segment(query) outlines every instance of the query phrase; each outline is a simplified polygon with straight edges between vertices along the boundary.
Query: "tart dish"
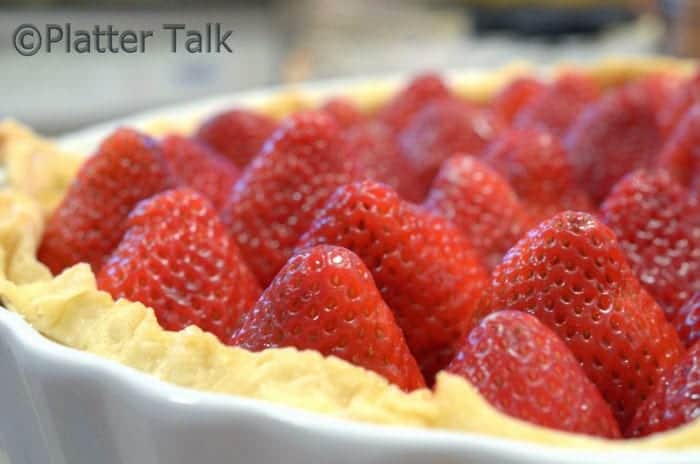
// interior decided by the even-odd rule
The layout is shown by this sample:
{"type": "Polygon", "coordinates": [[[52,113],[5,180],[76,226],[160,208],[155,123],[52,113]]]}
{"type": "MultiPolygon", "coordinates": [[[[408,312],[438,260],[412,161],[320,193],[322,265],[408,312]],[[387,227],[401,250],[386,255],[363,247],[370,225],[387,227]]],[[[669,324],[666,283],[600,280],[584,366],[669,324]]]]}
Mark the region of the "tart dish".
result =
{"type": "Polygon", "coordinates": [[[4,162],[6,187],[0,194],[0,300],[46,338],[187,389],[248,398],[364,423],[444,430],[561,448],[589,449],[598,452],[672,451],[671,458],[698,452],[697,389],[700,327],[694,327],[700,291],[700,163],[692,149],[700,111],[695,109],[695,63],[662,59],[614,60],[587,67],[566,66],[545,72],[518,66],[495,72],[421,76],[413,80],[389,79],[280,90],[164,111],[52,142],[11,120],[0,123],[0,153],[4,162]]]}

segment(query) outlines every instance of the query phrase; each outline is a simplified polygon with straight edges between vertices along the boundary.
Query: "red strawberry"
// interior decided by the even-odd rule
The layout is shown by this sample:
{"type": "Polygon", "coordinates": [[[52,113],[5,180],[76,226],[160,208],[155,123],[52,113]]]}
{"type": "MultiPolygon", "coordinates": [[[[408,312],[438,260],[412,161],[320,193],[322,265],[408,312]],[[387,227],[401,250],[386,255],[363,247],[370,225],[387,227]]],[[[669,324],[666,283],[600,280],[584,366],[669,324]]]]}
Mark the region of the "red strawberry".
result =
{"type": "Polygon", "coordinates": [[[638,410],[626,433],[627,437],[639,437],[671,429],[696,420],[700,412],[700,343],[696,343],[681,361],[667,370],[662,381],[658,383],[638,410]]]}
{"type": "Polygon", "coordinates": [[[595,385],[589,380],[566,345],[557,335],[531,315],[518,311],[499,311],[484,318],[469,334],[461,349],[446,370],[471,382],[492,405],[504,413],[535,424],[570,432],[581,433],[609,438],[620,438],[620,432],[609,406],[601,396],[595,385]]]}
{"type": "Polygon", "coordinates": [[[198,130],[195,136],[229,159],[239,167],[244,168],[261,150],[265,142],[272,134],[277,126],[276,122],[267,116],[248,110],[239,109],[223,112],[206,121],[198,130]]]}
{"type": "Polygon", "coordinates": [[[490,269],[499,263],[505,253],[526,231],[530,220],[509,184],[498,174],[471,156],[455,156],[444,162],[432,186],[424,205],[427,209],[443,216],[457,226],[480,254],[486,267],[490,269]]]}
{"type": "Polygon", "coordinates": [[[429,104],[416,114],[409,124],[399,135],[402,152],[410,162],[417,173],[425,195],[442,162],[451,156],[459,153],[463,154],[478,155],[494,136],[496,130],[487,111],[477,109],[465,102],[454,99],[442,99],[429,104]]]}
{"type": "Polygon", "coordinates": [[[672,132],[660,153],[658,159],[658,166],[667,170],[682,184],[696,191],[700,191],[700,103],[689,109],[672,132]]]}
{"type": "Polygon", "coordinates": [[[409,162],[401,155],[398,144],[392,132],[383,125],[375,122],[370,122],[363,124],[357,125],[346,131],[343,135],[342,152],[341,157],[348,159],[356,159],[361,171],[362,177],[379,181],[385,183],[396,190],[403,198],[413,201],[419,201],[424,194],[416,188],[417,176],[409,162]]]}
{"type": "Polygon", "coordinates": [[[596,100],[600,94],[600,90],[597,84],[589,77],[583,74],[569,73],[561,76],[555,81],[539,92],[515,115],[514,126],[521,128],[537,128],[549,131],[556,135],[562,135],[586,106],[596,100]]]}
{"type": "Polygon", "coordinates": [[[627,85],[630,90],[642,93],[649,99],[659,122],[659,115],[664,112],[668,105],[680,88],[683,82],[678,76],[671,73],[656,72],[643,77],[627,85]]]}
{"type": "Polygon", "coordinates": [[[529,312],[560,336],[578,359],[587,375],[598,387],[611,406],[621,426],[626,427],[638,406],[645,398],[665,368],[675,363],[682,356],[684,349],[674,329],[665,319],[663,311],[641,286],[629,267],[612,231],[588,214],[577,212],[563,212],[533,229],[511,249],[493,274],[493,308],[510,308],[529,312]]]}
{"type": "Polygon", "coordinates": [[[669,135],[674,132],[683,117],[691,107],[700,102],[700,71],[694,77],[680,84],[660,111],[658,118],[659,122],[664,134],[669,135]]]}
{"type": "Polygon", "coordinates": [[[700,292],[696,292],[677,312],[675,317],[673,323],[681,339],[688,348],[700,340],[700,292]]]}
{"type": "Polygon", "coordinates": [[[138,202],[172,186],[174,182],[163,157],[154,140],[130,129],[119,129],[103,141],[95,154],[84,163],[61,203],[47,221],[43,238],[38,251],[38,258],[55,274],[76,263],[85,262],[91,265],[94,272],[99,270],[108,254],[116,247],[125,230],[124,222],[129,213],[138,202]]]}
{"type": "Polygon", "coordinates": [[[700,290],[700,204],[666,172],[648,172],[640,171],[628,175],[618,183],[601,207],[601,219],[616,233],[619,243],[636,275],[665,310],[667,318],[671,320],[682,304],[695,292],[700,290]]]}
{"type": "Polygon", "coordinates": [[[381,108],[377,114],[377,118],[388,126],[393,132],[398,132],[408,125],[413,116],[426,105],[431,101],[441,99],[450,96],[450,92],[440,76],[432,73],[427,73],[415,77],[408,85],[381,108]]]}
{"type": "Polygon", "coordinates": [[[193,324],[216,335],[224,343],[230,342],[230,337],[239,326],[241,317],[255,302],[260,294],[259,285],[243,261],[236,245],[208,201],[192,189],[183,188],[165,192],[139,204],[130,215],[127,222],[128,229],[123,239],[98,275],[98,287],[110,293],[115,299],[120,297],[141,302],[153,309],[160,325],[169,330],[178,330],[193,324]]]}
{"type": "Polygon", "coordinates": [[[542,91],[546,88],[542,83],[534,79],[527,77],[522,77],[512,81],[501,90],[494,98],[491,104],[491,108],[496,118],[501,120],[505,125],[510,125],[521,108],[526,105],[542,91]]]}
{"type": "Polygon", "coordinates": [[[628,87],[624,87],[607,95],[599,101],[587,108],[572,126],[566,136],[565,143],[569,151],[570,160],[576,171],[579,184],[586,187],[593,200],[598,204],[602,201],[616,182],[627,173],[633,170],[651,166],[654,162],[662,143],[662,136],[658,127],[652,102],[648,96],[628,87]]]}
{"type": "Polygon", "coordinates": [[[343,186],[334,193],[302,239],[300,248],[325,243],[342,246],[355,252],[369,268],[385,301],[393,311],[411,349],[418,362],[427,381],[431,382],[436,372],[447,364],[454,354],[455,346],[472,326],[474,320],[483,312],[484,296],[487,285],[487,274],[469,244],[453,226],[441,218],[431,215],[400,199],[396,193],[387,186],[370,181],[343,186]]]}
{"type": "Polygon", "coordinates": [[[337,97],[328,101],[321,107],[321,111],[325,112],[332,116],[340,128],[347,129],[364,121],[365,117],[355,105],[353,102],[341,97],[337,97]]]}
{"type": "Polygon", "coordinates": [[[294,246],[330,194],[339,186],[350,182],[354,177],[354,160],[343,158],[340,148],[339,129],[330,116],[319,112],[297,113],[286,120],[272,137],[258,157],[248,166],[235,186],[229,203],[221,215],[229,225],[241,249],[242,254],[261,283],[266,286],[291,255],[294,246]]]}
{"type": "Polygon", "coordinates": [[[567,158],[567,154],[558,137],[547,132],[535,129],[518,130],[514,128],[497,138],[484,152],[483,159],[505,178],[512,186],[536,224],[564,210],[592,211],[593,207],[586,193],[577,184],[573,170],[567,158]]]}
{"type": "Polygon", "coordinates": [[[246,317],[243,326],[234,339],[234,344],[252,351],[291,346],[303,350],[316,350],[325,356],[335,356],[378,373],[391,382],[408,391],[426,386],[422,376],[390,309],[382,299],[366,266],[356,255],[347,249],[331,246],[319,246],[303,250],[292,256],[246,317]]]}
{"type": "Polygon", "coordinates": [[[240,175],[235,165],[196,140],[191,139],[177,135],[172,135],[165,138],[161,144],[162,151],[169,163],[171,169],[181,184],[188,185],[204,195],[211,201],[216,210],[220,210],[228,199],[234,183],[240,175]]]}

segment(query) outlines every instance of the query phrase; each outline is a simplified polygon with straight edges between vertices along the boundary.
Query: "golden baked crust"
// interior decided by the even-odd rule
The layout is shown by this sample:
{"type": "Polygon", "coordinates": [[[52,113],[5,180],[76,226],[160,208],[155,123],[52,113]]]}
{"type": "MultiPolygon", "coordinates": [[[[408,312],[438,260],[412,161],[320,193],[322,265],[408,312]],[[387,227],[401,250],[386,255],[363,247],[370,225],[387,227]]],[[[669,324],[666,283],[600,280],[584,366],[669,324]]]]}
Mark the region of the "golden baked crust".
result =
{"type": "Polygon", "coordinates": [[[0,162],[2,163],[4,176],[3,183],[14,187],[38,200],[43,209],[47,212],[57,205],[65,190],[72,180],[85,156],[72,155],[59,150],[54,143],[37,136],[28,128],[11,120],[0,121],[0,162]]]}
{"type": "MultiPolygon", "coordinates": [[[[459,430],[563,447],[606,449],[644,448],[659,449],[680,449],[697,448],[700,441],[700,421],[644,439],[613,441],[550,430],[528,424],[497,412],[464,379],[443,373],[438,375],[435,391],[421,390],[406,394],[376,374],[333,357],[325,358],[313,351],[300,351],[290,348],[253,353],[234,347],[224,346],[213,336],[193,326],[179,332],[167,332],[160,328],[151,309],[141,304],[122,300],[114,302],[109,294],[97,290],[95,277],[87,264],[79,264],[54,277],[35,257],[45,215],[57,202],[79,165],[79,158],[65,153],[19,124],[4,121],[0,126],[0,154],[5,170],[5,188],[0,191],[0,297],[7,308],[20,314],[42,334],[64,345],[96,354],[175,384],[200,390],[246,396],[345,418],[375,423],[459,430]]],[[[644,60],[613,60],[588,68],[589,72],[605,86],[658,70],[685,74],[695,67],[693,63],[662,59],[644,60]]],[[[511,67],[482,77],[456,77],[452,82],[458,93],[473,99],[486,99],[513,75],[525,72],[523,67],[511,67]]],[[[317,104],[321,97],[296,90],[277,95],[257,108],[278,117],[295,110],[317,104]]],[[[376,82],[348,89],[345,93],[368,112],[391,95],[396,86],[376,82]]],[[[161,121],[152,124],[150,132],[185,131],[196,121],[161,121]]]]}

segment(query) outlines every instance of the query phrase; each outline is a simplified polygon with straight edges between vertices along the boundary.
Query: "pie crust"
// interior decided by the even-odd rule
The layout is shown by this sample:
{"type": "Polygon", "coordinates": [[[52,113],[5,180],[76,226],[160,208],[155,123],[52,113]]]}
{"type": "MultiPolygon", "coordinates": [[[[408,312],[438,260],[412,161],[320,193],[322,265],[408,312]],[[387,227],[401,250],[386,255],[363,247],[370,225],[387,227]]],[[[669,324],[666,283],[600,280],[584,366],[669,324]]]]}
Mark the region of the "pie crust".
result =
{"type": "MultiPolygon", "coordinates": [[[[160,328],[151,309],[141,304],[124,300],[114,301],[110,295],[97,289],[94,275],[87,264],[77,264],[55,277],[35,257],[45,216],[56,205],[80,165],[82,156],[62,152],[57,145],[38,136],[24,126],[11,121],[0,121],[0,159],[4,168],[4,187],[0,192],[0,298],[4,306],[20,315],[43,335],[66,346],[95,354],[178,385],[204,391],[249,397],[349,419],[374,423],[457,430],[555,446],[596,449],[697,449],[700,438],[700,420],[674,430],[640,439],[613,441],[551,430],[529,424],[502,414],[493,408],[464,379],[444,373],[439,374],[434,391],[424,389],[407,394],[390,384],[381,376],[333,357],[325,358],[315,351],[299,351],[293,348],[271,349],[258,353],[223,345],[213,336],[193,326],[178,332],[169,332],[160,328]]],[[[665,58],[631,59],[609,59],[587,67],[578,66],[606,86],[658,71],[687,75],[696,67],[696,63],[665,58]]],[[[457,93],[474,100],[486,100],[513,76],[530,72],[527,66],[518,65],[477,76],[455,76],[450,81],[457,93]]],[[[256,109],[277,117],[318,104],[321,97],[290,89],[277,93],[256,109]]],[[[352,86],[342,93],[369,112],[396,91],[396,84],[377,81],[352,86]]],[[[150,125],[147,131],[155,135],[193,130],[198,118],[179,119],[175,120],[162,119],[150,125]]],[[[552,73],[572,67],[565,65],[552,73]]]]}

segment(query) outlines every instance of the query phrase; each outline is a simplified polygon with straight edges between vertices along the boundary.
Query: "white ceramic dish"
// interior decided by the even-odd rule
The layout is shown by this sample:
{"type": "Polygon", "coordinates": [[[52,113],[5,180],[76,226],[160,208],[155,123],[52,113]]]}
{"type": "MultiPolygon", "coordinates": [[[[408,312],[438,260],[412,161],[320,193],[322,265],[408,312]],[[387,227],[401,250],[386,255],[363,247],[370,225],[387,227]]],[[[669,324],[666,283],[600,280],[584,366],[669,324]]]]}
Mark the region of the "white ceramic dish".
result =
{"type": "MultiPolygon", "coordinates": [[[[204,393],[171,385],[118,364],[62,346],[40,335],[17,315],[0,308],[0,464],[68,464],[157,463],[178,464],[253,463],[319,463],[326,462],[359,464],[380,463],[448,463],[559,464],[625,462],[640,464],[700,464],[700,451],[683,453],[636,451],[608,453],[547,447],[472,434],[370,425],[346,421],[244,398],[204,393]]],[[[64,138],[60,142],[63,147],[88,154],[106,132],[121,124],[143,126],[162,117],[199,117],[236,104],[257,105],[270,97],[270,90],[209,100],[102,125],[64,138]]],[[[351,82],[335,82],[303,88],[317,97],[338,92],[351,82]]]]}

